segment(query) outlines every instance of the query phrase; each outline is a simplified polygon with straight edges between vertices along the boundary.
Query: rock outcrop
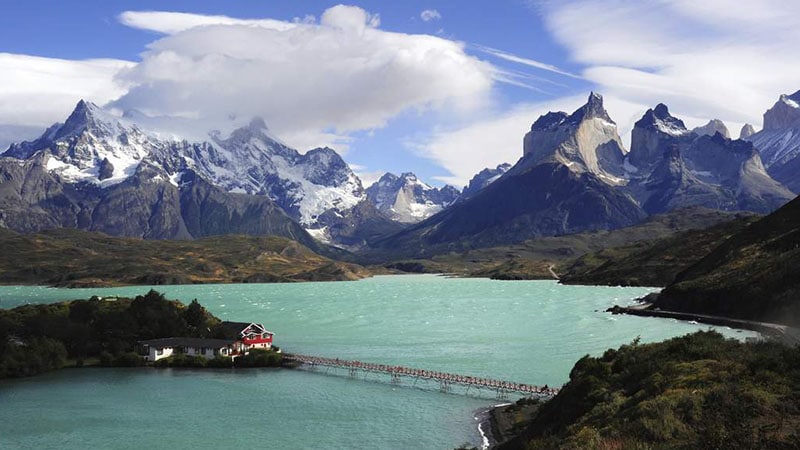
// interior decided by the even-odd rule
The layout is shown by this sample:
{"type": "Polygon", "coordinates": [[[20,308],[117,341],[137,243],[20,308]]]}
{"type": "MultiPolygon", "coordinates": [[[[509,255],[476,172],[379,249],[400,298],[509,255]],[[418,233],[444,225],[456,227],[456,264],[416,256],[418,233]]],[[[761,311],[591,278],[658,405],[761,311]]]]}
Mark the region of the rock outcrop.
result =
{"type": "Polygon", "coordinates": [[[726,126],[721,120],[717,119],[711,119],[707,124],[693,129],[692,132],[700,136],[712,136],[718,133],[724,137],[730,139],[731,137],[729,131],[726,126]]]}
{"type": "Polygon", "coordinates": [[[743,126],[740,132],[739,139],[746,139],[756,133],[756,131],[752,124],[746,123],[748,124],[743,125],[743,126]]]}
{"type": "Polygon", "coordinates": [[[603,106],[603,98],[599,94],[591,93],[586,104],[570,115],[563,112],[548,113],[535,121],[523,141],[523,161],[511,171],[519,171],[525,168],[547,162],[556,162],[564,165],[576,173],[589,172],[609,184],[616,185],[622,184],[624,148],[618,133],[616,124],[609,116],[603,106]]]}

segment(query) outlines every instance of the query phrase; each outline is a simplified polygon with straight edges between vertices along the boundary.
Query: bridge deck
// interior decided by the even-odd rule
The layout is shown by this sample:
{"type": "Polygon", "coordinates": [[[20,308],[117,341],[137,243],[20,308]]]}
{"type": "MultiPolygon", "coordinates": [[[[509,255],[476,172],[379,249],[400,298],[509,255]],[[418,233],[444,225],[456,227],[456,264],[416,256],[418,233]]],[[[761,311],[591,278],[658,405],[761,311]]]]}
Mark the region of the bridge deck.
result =
{"type": "Polygon", "coordinates": [[[485,388],[506,392],[515,392],[530,396],[551,397],[558,393],[558,389],[546,386],[540,386],[499,380],[487,378],[469,376],[391,365],[369,363],[353,360],[294,354],[285,354],[284,358],[304,364],[315,366],[322,366],[349,369],[351,375],[357,371],[364,371],[390,374],[394,383],[402,376],[440,381],[446,387],[448,383],[470,387],[485,388]]]}

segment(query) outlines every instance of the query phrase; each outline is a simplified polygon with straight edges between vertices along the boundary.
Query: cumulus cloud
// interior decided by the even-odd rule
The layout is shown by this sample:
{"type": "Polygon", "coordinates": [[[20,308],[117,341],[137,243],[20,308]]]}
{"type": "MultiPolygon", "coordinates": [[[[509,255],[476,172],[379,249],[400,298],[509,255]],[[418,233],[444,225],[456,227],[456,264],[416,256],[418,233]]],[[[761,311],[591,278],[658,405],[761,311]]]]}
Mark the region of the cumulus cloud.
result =
{"type": "Polygon", "coordinates": [[[101,104],[116,98],[126,91],[125,83],[114,79],[115,74],[125,68],[132,67],[134,63],[126,61],[107,59],[96,59],[76,61],[16,54],[0,53],[0,99],[0,123],[5,125],[45,127],[57,121],[63,120],[74,107],[78,100],[82,98],[101,104]]]}
{"type": "Polygon", "coordinates": [[[263,117],[275,133],[289,144],[302,148],[301,141],[329,144],[324,138],[341,138],[354,131],[382,127],[394,116],[406,110],[436,110],[470,111],[484,104],[490,95],[496,72],[491,65],[467,54],[460,43],[428,35],[412,35],[379,30],[380,18],[357,7],[339,5],[325,11],[317,22],[276,24],[272,21],[242,21],[228,18],[169,13],[124,13],[120,18],[125,24],[169,34],[149,45],[140,63],[121,72],[117,80],[132,87],[112,105],[121,109],[138,109],[148,113],[194,117],[226,117],[232,114],[263,117]]]}
{"type": "Polygon", "coordinates": [[[644,3],[621,0],[580,0],[564,2],[541,2],[539,6],[550,31],[567,49],[574,60],[585,65],[584,77],[596,84],[601,91],[633,102],[651,105],[665,101],[677,112],[696,117],[716,117],[732,123],[750,122],[759,125],[763,111],[774,103],[780,93],[793,92],[800,88],[796,75],[800,70],[800,60],[790,57],[800,45],[800,30],[796,19],[800,14],[800,3],[775,0],[749,2],[676,0],[644,3]],[[602,32],[598,32],[598,24],[603,24],[602,32]]]}
{"type": "Polygon", "coordinates": [[[428,22],[438,20],[440,20],[442,17],[438,10],[434,9],[427,9],[420,12],[420,17],[424,22],[428,22]]]}

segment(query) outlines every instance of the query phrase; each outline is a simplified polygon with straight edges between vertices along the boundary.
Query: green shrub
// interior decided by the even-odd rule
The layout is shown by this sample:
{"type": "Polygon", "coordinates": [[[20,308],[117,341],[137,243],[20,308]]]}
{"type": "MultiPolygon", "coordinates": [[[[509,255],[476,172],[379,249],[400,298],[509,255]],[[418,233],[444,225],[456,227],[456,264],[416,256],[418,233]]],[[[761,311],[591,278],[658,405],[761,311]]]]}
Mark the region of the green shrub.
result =
{"type": "Polygon", "coordinates": [[[164,368],[168,367],[183,368],[202,368],[207,366],[208,360],[201,356],[193,356],[182,354],[176,354],[169,357],[157,360],[153,365],[156,367],[164,368]]]}
{"type": "Polygon", "coordinates": [[[138,354],[133,352],[128,352],[117,355],[114,359],[112,364],[117,367],[136,367],[143,366],[145,363],[144,358],[138,354]]]}
{"type": "Polygon", "coordinates": [[[217,356],[207,362],[207,367],[214,368],[229,368],[233,367],[233,360],[229,357],[221,356],[217,356]]]}
{"type": "Polygon", "coordinates": [[[258,349],[254,349],[249,351],[246,355],[238,357],[234,360],[234,367],[273,367],[280,366],[282,359],[282,354],[270,350],[258,349]]]}
{"type": "Polygon", "coordinates": [[[19,343],[9,343],[4,346],[3,351],[0,355],[0,378],[11,377],[21,377],[34,375],[61,368],[66,364],[67,352],[63,344],[56,340],[43,337],[38,337],[19,343]]]}

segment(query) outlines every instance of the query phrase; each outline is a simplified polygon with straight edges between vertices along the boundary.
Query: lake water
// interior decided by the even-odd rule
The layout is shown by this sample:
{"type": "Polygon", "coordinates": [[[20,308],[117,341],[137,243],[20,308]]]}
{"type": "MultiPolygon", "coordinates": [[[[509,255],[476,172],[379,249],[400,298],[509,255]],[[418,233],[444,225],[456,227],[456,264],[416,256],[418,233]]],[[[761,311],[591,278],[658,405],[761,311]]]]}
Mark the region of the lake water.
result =
{"type": "MultiPolygon", "coordinates": [[[[489,398],[476,398],[389,384],[376,375],[363,381],[329,373],[280,369],[226,370],[88,369],[65,370],[28,379],[0,382],[0,448],[154,448],[232,448],[242,446],[281,449],[323,448],[328,449],[451,449],[464,443],[481,444],[475,413],[498,402],[489,398]]],[[[278,284],[158,286],[154,288],[187,303],[194,298],[224,320],[263,322],[275,335],[275,344],[290,352],[398,365],[556,387],[566,382],[574,361],[587,354],[596,355],[640,337],[642,342],[652,342],[709,327],[671,320],[611,315],[602,311],[613,304],[625,304],[653,290],[644,288],[563,286],[551,281],[493,281],[485,279],[453,279],[427,275],[415,276],[384,276],[353,282],[278,284]]],[[[0,307],[7,308],[26,303],[44,303],[101,295],[131,296],[146,293],[149,287],[74,290],[10,286],[0,288],[0,307]]],[[[755,333],[715,328],[729,336],[743,338],[755,333]]]]}

